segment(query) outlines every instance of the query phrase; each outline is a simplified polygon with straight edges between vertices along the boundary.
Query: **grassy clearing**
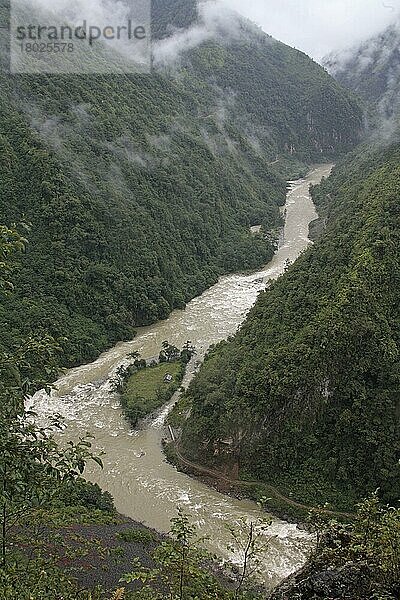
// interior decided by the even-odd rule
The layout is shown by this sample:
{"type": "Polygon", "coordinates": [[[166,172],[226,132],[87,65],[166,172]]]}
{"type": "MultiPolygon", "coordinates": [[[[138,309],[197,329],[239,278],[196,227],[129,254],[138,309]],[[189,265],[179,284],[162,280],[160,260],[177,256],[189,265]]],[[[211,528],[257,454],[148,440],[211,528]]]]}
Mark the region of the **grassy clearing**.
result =
{"type": "Polygon", "coordinates": [[[138,420],[153,412],[164,404],[169,401],[172,396],[179,387],[184,374],[184,367],[180,361],[169,363],[164,363],[138,371],[128,378],[125,383],[123,392],[121,397],[121,401],[125,414],[133,426],[137,425],[138,420]],[[170,382],[165,382],[164,378],[169,373],[174,379],[170,382]]]}

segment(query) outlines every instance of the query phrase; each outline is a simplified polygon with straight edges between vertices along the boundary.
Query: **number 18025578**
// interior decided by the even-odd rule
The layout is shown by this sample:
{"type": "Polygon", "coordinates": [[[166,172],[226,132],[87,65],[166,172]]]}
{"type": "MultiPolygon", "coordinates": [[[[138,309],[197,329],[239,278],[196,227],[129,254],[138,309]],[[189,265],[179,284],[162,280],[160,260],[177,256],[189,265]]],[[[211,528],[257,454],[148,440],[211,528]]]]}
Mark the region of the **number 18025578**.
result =
{"type": "Polygon", "coordinates": [[[74,44],[71,42],[24,42],[20,44],[21,52],[32,53],[70,53],[74,51],[74,44]]]}

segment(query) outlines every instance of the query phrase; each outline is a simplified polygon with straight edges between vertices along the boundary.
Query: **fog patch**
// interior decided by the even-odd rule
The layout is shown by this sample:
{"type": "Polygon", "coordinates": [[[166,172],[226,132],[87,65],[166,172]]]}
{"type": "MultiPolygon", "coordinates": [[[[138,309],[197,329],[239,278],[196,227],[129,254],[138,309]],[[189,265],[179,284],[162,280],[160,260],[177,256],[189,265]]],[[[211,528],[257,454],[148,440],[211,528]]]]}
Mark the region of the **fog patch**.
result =
{"type": "Polygon", "coordinates": [[[184,54],[210,40],[214,40],[224,44],[228,44],[247,35],[267,37],[262,30],[228,7],[215,0],[210,0],[199,4],[198,11],[198,21],[187,29],[173,31],[169,37],[155,43],[153,47],[154,63],[155,67],[177,65],[184,54]]]}
{"type": "Polygon", "coordinates": [[[364,42],[359,46],[349,48],[344,51],[331,54],[324,59],[324,65],[331,74],[343,84],[362,95],[365,88],[374,101],[377,122],[373,122],[373,130],[371,134],[374,139],[389,143],[398,137],[399,131],[400,99],[400,20],[397,21],[380,34],[364,42]]]}

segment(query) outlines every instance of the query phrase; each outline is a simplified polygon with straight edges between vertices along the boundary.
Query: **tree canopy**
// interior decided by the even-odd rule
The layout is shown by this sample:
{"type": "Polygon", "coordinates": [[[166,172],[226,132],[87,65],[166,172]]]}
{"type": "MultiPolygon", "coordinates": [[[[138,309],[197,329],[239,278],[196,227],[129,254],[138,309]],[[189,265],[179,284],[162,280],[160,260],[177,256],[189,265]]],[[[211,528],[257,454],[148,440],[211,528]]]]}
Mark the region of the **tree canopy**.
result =
{"type": "Polygon", "coordinates": [[[400,148],[396,145],[384,151],[364,148],[336,167],[332,176],[312,192],[319,211],[328,221],[326,232],[288,271],[261,296],[237,335],[211,352],[189,392],[193,405],[191,416],[185,427],[184,442],[186,452],[208,462],[235,460],[239,463],[242,475],[276,483],[293,496],[311,503],[327,501],[338,507],[350,507],[359,499],[378,488],[384,500],[396,502],[400,495],[399,374],[400,239],[399,234],[400,148]],[[235,445],[235,457],[214,456],[215,444],[232,437],[235,445]]]}

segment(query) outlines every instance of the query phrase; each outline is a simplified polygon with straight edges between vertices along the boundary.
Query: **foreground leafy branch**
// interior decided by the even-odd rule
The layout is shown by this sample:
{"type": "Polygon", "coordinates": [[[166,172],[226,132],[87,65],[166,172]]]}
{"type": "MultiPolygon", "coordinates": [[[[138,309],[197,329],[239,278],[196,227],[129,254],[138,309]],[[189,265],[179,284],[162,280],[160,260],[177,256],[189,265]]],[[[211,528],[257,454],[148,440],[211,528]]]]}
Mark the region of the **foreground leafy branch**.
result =
{"type": "MultiPolygon", "coordinates": [[[[46,428],[36,424],[34,413],[26,410],[25,405],[28,396],[43,387],[49,388],[48,382],[57,374],[54,357],[59,350],[59,344],[49,336],[42,339],[36,339],[31,336],[15,347],[12,352],[0,349],[0,536],[1,548],[0,553],[2,565],[6,566],[10,533],[21,520],[27,520],[33,512],[53,499],[65,482],[77,479],[83,473],[87,460],[93,460],[101,465],[101,460],[92,454],[91,449],[90,436],[82,437],[78,443],[69,442],[64,448],[54,440],[54,431],[62,428],[61,422],[55,417],[46,428]]],[[[13,266],[11,259],[14,254],[23,250],[26,242],[15,230],[0,225],[0,292],[12,291],[12,283],[8,280],[12,274],[13,266]]]]}

